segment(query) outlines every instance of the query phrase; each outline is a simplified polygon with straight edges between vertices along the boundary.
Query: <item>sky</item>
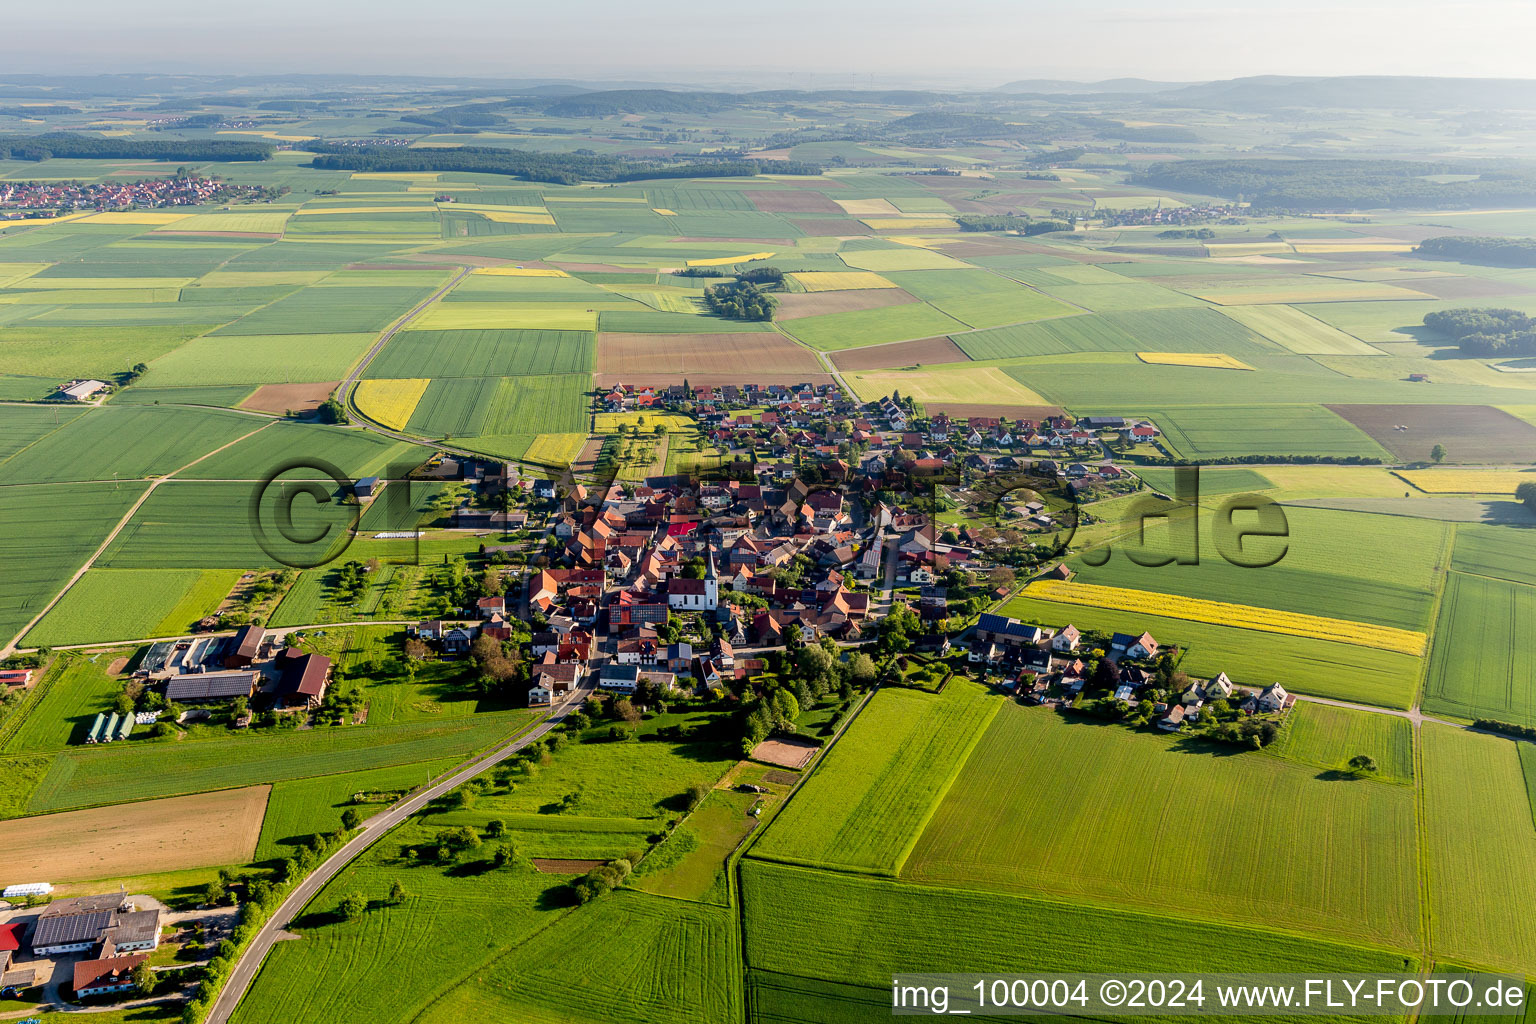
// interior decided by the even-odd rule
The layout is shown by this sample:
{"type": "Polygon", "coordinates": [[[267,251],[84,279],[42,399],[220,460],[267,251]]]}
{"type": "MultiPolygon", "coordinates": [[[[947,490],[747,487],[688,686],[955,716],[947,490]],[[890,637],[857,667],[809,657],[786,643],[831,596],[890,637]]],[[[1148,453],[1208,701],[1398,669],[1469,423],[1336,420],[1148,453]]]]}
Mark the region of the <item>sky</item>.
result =
{"type": "Polygon", "coordinates": [[[53,0],[9,5],[0,39],[0,75],[9,72],[355,73],[653,80],[676,83],[808,88],[852,85],[991,86],[1022,78],[1063,78],[1082,82],[1122,76],[1194,82],[1259,74],[1317,75],[1400,74],[1536,78],[1529,42],[1536,34],[1534,0],[1141,0],[777,0],[766,4],[658,5],[626,0],[457,0],[433,5],[416,0],[266,0],[258,4],[172,0],[53,0]]]}

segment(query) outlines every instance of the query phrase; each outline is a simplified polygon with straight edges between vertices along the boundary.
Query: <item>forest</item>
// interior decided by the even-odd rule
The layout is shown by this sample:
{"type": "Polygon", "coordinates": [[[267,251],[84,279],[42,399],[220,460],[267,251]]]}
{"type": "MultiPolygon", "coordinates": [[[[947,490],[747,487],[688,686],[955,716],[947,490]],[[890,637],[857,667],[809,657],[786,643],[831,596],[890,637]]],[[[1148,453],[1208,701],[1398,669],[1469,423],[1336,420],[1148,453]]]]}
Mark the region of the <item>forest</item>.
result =
{"type": "Polygon", "coordinates": [[[1478,236],[1440,236],[1426,239],[1415,249],[1415,254],[1432,259],[1453,260],[1466,263],[1511,267],[1536,267],[1536,239],[1478,236]]]}
{"type": "Polygon", "coordinates": [[[141,140],[87,136],[70,133],[47,133],[32,136],[0,135],[0,159],[40,161],[52,158],[97,159],[142,159],[146,160],[243,162],[270,160],[273,146],[262,142],[187,139],[141,140]]]}
{"type": "Polygon", "coordinates": [[[493,147],[463,147],[439,149],[405,149],[385,147],[349,147],[320,142],[308,144],[305,148],[318,154],[311,163],[315,168],[372,172],[444,171],[503,174],[534,181],[558,184],[574,184],[584,181],[620,182],[668,178],[733,177],[763,174],[820,175],[820,166],[794,161],[750,160],[731,159],[698,163],[667,164],[603,156],[566,153],[541,153],[493,147]]]}
{"type": "Polygon", "coordinates": [[[1154,164],[1130,178],[1134,184],[1248,201],[1256,211],[1310,212],[1341,209],[1401,208],[1450,209],[1497,203],[1527,203],[1536,201],[1536,167],[1526,162],[1502,161],[1421,162],[1390,160],[1194,160],[1154,164]],[[1476,179],[1436,182],[1431,175],[1475,175],[1476,179]]]}
{"type": "Polygon", "coordinates": [[[1425,326],[1455,339],[1463,355],[1477,357],[1503,357],[1536,355],[1536,321],[1526,314],[1516,310],[1503,308],[1492,309],[1459,308],[1426,314],[1424,320],[1425,326]]]}

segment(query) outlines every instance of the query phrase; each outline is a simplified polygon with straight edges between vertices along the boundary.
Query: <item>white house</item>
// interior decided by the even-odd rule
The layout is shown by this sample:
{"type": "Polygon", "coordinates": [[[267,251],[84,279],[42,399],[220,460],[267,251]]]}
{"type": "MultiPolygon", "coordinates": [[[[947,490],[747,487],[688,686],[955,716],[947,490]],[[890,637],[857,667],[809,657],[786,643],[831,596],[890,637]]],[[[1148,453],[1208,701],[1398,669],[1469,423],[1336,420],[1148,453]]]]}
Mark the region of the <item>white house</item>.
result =
{"type": "Polygon", "coordinates": [[[1076,651],[1081,641],[1081,633],[1074,625],[1068,624],[1059,631],[1051,640],[1052,649],[1058,651],[1076,651]]]}

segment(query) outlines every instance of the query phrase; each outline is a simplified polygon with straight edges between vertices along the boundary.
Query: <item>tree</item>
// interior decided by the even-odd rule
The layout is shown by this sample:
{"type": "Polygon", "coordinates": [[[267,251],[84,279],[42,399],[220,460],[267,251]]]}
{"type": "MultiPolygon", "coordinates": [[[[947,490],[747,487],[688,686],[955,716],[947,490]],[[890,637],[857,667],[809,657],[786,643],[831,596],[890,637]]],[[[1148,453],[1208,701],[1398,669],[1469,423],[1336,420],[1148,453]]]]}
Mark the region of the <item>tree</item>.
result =
{"type": "Polygon", "coordinates": [[[866,686],[873,682],[876,677],[877,669],[873,660],[868,654],[861,652],[853,657],[850,663],[850,678],[857,686],[866,686]]]}
{"type": "Polygon", "coordinates": [[[498,845],[492,855],[493,866],[497,868],[503,868],[516,862],[517,858],[517,850],[514,844],[506,842],[498,845]]]}
{"type": "Polygon", "coordinates": [[[1515,492],[1515,498],[1523,503],[1532,511],[1536,513],[1536,481],[1525,481],[1518,486],[1515,492]]]}
{"type": "Polygon", "coordinates": [[[1373,757],[1365,754],[1358,754],[1351,758],[1348,763],[1349,768],[1356,774],[1367,773],[1374,773],[1379,769],[1373,757]]]}
{"type": "Polygon", "coordinates": [[[410,638],[405,641],[404,651],[407,661],[418,662],[425,660],[429,653],[429,648],[422,640],[415,638],[410,638]]]}
{"type": "Polygon", "coordinates": [[[343,812],[341,816],[341,822],[343,830],[350,831],[357,828],[361,822],[361,813],[354,807],[347,807],[343,812]]]}
{"type": "Polygon", "coordinates": [[[146,996],[152,994],[156,983],[156,977],[147,960],[138,964],[132,972],[131,979],[138,994],[146,996]]]}
{"type": "Polygon", "coordinates": [[[226,893],[225,886],[220,882],[209,882],[203,894],[203,904],[210,906],[215,906],[220,905],[223,901],[226,893]]]}
{"type": "Polygon", "coordinates": [[[408,894],[401,880],[395,879],[392,883],[389,893],[388,900],[391,905],[399,905],[404,901],[408,894]]]}
{"type": "Polygon", "coordinates": [[[685,793],[686,810],[691,811],[697,808],[708,795],[710,788],[707,784],[700,782],[694,782],[685,793]]]}
{"type": "Polygon", "coordinates": [[[619,698],[614,703],[613,708],[615,716],[625,722],[632,725],[638,723],[641,718],[640,712],[628,698],[619,698]]]}
{"type": "Polygon", "coordinates": [[[498,838],[504,836],[507,832],[507,823],[502,819],[493,819],[487,823],[487,835],[493,838],[498,838]]]}
{"type": "Polygon", "coordinates": [[[343,897],[337,907],[337,916],[344,921],[349,921],[356,918],[366,911],[368,904],[366,897],[361,893],[354,890],[343,897]]]}
{"type": "Polygon", "coordinates": [[[1443,445],[1438,443],[1433,446],[1430,455],[1432,460],[1438,464],[1443,462],[1447,455],[1447,451],[1443,445]]]}

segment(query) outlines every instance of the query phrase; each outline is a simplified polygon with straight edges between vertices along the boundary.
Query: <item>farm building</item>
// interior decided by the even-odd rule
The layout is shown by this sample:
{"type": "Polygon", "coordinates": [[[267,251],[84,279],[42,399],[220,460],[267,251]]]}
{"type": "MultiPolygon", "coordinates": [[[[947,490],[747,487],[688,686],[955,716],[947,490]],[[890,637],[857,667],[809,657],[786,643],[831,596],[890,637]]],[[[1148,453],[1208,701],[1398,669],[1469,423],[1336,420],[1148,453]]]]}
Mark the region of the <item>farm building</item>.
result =
{"type": "Polygon", "coordinates": [[[92,379],[72,381],[59,389],[59,394],[68,400],[80,402],[86,401],[109,386],[106,382],[92,379]]]}
{"type": "Polygon", "coordinates": [[[147,953],[124,956],[111,956],[101,959],[80,961],[75,964],[73,970],[73,989],[78,997],[88,997],[126,992],[133,987],[132,973],[137,966],[148,959],[147,953]]]}
{"type": "Polygon", "coordinates": [[[265,630],[253,624],[244,627],[236,634],[231,645],[224,655],[223,664],[226,669],[241,669],[249,667],[259,655],[265,638],[265,630]]]}
{"type": "Polygon", "coordinates": [[[314,708],[323,701],[330,679],[332,660],[322,655],[305,653],[296,648],[286,648],[277,660],[281,673],[277,693],[285,706],[307,705],[314,708]]]}
{"type": "Polygon", "coordinates": [[[110,942],[117,953],[124,953],[155,949],[159,946],[160,914],[158,909],[139,911],[119,893],[72,898],[53,901],[39,915],[31,942],[34,954],[44,956],[85,951],[102,942],[110,942]]]}
{"type": "Polygon", "coordinates": [[[207,703],[233,700],[239,697],[249,698],[255,694],[260,684],[260,673],[252,670],[199,673],[174,677],[166,683],[166,699],[178,703],[207,703]]]}
{"type": "Polygon", "coordinates": [[[19,669],[9,670],[0,671],[0,686],[11,688],[24,688],[31,684],[33,673],[32,669],[19,669]]]}
{"type": "Polygon", "coordinates": [[[353,486],[354,495],[359,498],[372,497],[379,486],[379,479],[376,475],[360,478],[353,486]]]}
{"type": "Polygon", "coordinates": [[[609,664],[600,669],[597,685],[599,689],[628,694],[634,693],[639,684],[640,672],[638,666],[631,664],[609,664]]]}
{"type": "Polygon", "coordinates": [[[0,897],[8,900],[35,896],[48,895],[53,891],[53,887],[50,883],[40,882],[38,883],[27,883],[10,885],[0,892],[0,897]]]}
{"type": "Polygon", "coordinates": [[[167,641],[151,645],[140,664],[139,672],[153,678],[165,678],[183,673],[193,673],[203,671],[207,666],[222,665],[227,647],[234,641],[228,637],[204,637],[193,640],[167,641]]]}
{"type": "Polygon", "coordinates": [[[20,951],[22,939],[25,933],[25,926],[20,923],[13,923],[0,926],[0,953],[14,953],[20,951]]]}
{"type": "Polygon", "coordinates": [[[1042,633],[1038,627],[1026,624],[1014,619],[990,613],[984,613],[979,617],[975,630],[976,640],[983,643],[991,642],[1012,646],[1033,645],[1040,641],[1042,633]]]}

